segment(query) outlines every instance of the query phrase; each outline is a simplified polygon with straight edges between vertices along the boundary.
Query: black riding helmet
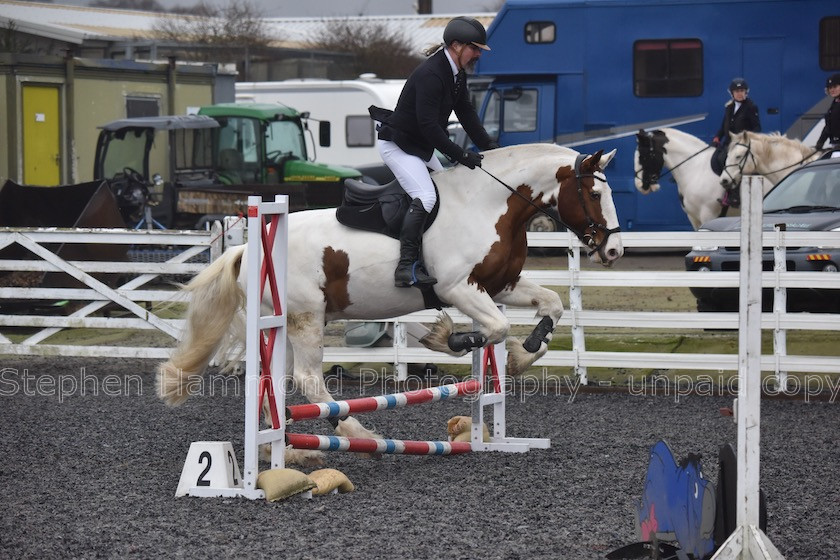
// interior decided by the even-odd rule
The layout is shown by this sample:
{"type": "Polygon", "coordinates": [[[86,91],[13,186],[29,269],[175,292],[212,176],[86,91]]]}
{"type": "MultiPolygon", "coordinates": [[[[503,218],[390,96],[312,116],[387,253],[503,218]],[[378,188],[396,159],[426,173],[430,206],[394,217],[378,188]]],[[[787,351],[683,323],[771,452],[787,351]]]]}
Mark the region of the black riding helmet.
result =
{"type": "Polygon", "coordinates": [[[840,73],[837,73],[827,78],[826,83],[826,89],[830,88],[831,86],[840,85],[840,73]]]}
{"type": "Polygon", "coordinates": [[[466,44],[472,44],[484,50],[491,50],[486,44],[486,31],[483,25],[475,19],[463,16],[459,16],[451,20],[447,25],[444,31],[443,38],[444,42],[448,47],[454,41],[466,44]]]}
{"type": "Polygon", "coordinates": [[[736,89],[740,89],[749,90],[748,84],[744,78],[738,77],[732,80],[730,84],[728,89],[730,93],[734,92],[736,89]]]}

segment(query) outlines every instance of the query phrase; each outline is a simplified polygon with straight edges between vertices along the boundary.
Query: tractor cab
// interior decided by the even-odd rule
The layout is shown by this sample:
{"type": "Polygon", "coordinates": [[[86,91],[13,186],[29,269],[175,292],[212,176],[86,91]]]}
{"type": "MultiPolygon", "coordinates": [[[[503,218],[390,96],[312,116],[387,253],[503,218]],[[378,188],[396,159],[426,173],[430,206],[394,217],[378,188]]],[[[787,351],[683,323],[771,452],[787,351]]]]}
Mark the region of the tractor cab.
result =
{"type": "Polygon", "coordinates": [[[126,225],[136,227],[171,227],[177,204],[176,184],[212,184],[214,172],[211,154],[207,148],[210,144],[209,130],[218,128],[220,123],[209,117],[192,115],[130,118],[115,121],[102,125],[97,144],[94,167],[94,180],[106,180],[115,197],[126,225]],[[158,133],[167,133],[165,139],[158,133]]]}

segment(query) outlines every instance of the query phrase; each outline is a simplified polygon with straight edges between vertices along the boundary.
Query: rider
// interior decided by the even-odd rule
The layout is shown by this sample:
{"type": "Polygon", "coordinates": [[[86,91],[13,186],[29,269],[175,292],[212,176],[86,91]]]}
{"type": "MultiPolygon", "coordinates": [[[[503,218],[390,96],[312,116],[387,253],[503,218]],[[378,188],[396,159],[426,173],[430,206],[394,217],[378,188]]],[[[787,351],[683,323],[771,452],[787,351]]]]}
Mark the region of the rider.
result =
{"type": "Polygon", "coordinates": [[[711,161],[712,169],[717,175],[721,174],[724,167],[730,139],[729,132],[737,134],[744,131],[761,132],[758,106],[748,97],[749,87],[745,79],[739,77],[733,79],[728,88],[731,98],[726,104],[722,124],[711,143],[716,149],[711,161]]]}
{"type": "Polygon", "coordinates": [[[826,93],[832,97],[833,99],[824,117],[825,123],[823,130],[815,146],[817,150],[822,150],[825,143],[828,139],[830,145],[840,149],[840,72],[829,77],[826,81],[826,93]]]}
{"type": "Polygon", "coordinates": [[[451,160],[473,169],[481,164],[481,157],[478,153],[466,151],[449,139],[447,128],[449,116],[453,110],[472,141],[481,151],[498,147],[498,143],[491,140],[481,123],[467,92],[465,69],[471,69],[484,51],[491,50],[486,44],[486,30],[476,19],[460,16],[451,20],[445,28],[442,43],[426,49],[425,54],[429,57],[414,70],[406,82],[393,112],[373,106],[369,107],[371,116],[378,124],[377,146],[382,157],[412,201],[402,225],[400,236],[400,257],[395,273],[395,287],[432,285],[437,282],[425,269],[421,259],[421,245],[426,219],[436,203],[436,191],[428,171],[442,170],[442,164],[433,153],[436,148],[451,160]]]}

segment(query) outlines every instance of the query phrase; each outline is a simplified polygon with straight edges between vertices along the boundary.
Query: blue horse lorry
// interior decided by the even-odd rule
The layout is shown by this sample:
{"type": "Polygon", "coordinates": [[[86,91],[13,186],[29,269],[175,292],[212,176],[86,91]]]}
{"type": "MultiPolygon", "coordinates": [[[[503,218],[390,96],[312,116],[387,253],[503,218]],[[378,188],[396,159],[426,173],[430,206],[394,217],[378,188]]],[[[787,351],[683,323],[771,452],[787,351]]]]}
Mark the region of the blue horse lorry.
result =
{"type": "Polygon", "coordinates": [[[731,79],[743,75],[758,106],[763,132],[779,131],[800,140],[820,120],[830,101],[824,92],[825,77],[840,70],[840,4],[835,0],[582,0],[507,0],[488,29],[488,43],[493,50],[482,55],[470,85],[480,118],[502,146],[534,142],[555,142],[583,152],[619,149],[607,172],[623,230],[652,231],[691,230],[691,225],[681,208],[677,188],[664,188],[655,194],[643,195],[634,188],[635,133],[639,130],[671,125],[710,142],[720,125],[731,79]]]}

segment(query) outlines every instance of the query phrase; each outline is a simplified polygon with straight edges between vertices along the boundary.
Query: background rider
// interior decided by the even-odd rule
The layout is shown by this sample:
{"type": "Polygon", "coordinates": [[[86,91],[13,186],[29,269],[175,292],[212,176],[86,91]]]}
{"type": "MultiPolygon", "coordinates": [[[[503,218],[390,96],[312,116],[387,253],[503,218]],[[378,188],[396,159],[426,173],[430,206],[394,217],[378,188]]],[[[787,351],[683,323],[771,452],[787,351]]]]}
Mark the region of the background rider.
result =
{"type": "Polygon", "coordinates": [[[840,72],[829,77],[826,81],[826,93],[833,98],[824,117],[825,125],[821,134],[815,146],[817,150],[822,150],[827,140],[829,142],[829,146],[840,147],[840,72]]]}
{"type": "Polygon", "coordinates": [[[739,77],[733,79],[728,88],[731,98],[726,104],[722,123],[712,142],[716,149],[711,161],[713,171],[719,176],[723,170],[730,139],[729,133],[739,133],[744,131],[761,132],[758,106],[748,97],[749,87],[745,79],[739,77]]]}

